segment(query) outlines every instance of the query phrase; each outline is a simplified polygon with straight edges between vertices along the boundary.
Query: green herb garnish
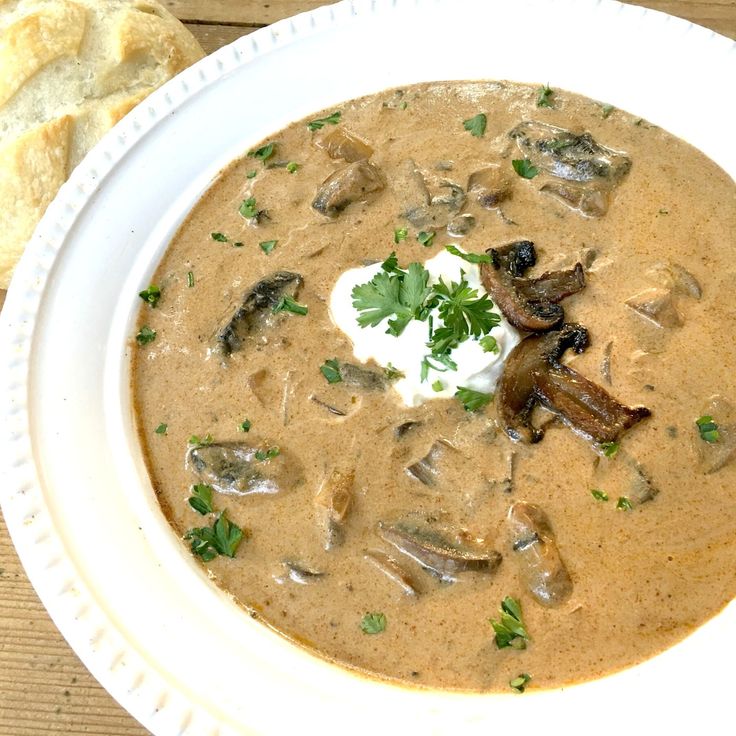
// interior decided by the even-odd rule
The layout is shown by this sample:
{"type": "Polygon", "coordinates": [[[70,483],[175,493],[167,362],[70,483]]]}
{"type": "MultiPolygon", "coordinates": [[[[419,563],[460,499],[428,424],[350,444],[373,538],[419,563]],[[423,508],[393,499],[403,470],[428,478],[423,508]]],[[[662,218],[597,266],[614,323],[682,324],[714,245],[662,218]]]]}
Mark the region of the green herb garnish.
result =
{"type": "Polygon", "coordinates": [[[192,486],[191,490],[192,494],[188,500],[189,505],[196,511],[202,515],[206,515],[213,512],[212,499],[213,488],[207,484],[197,484],[192,486]]]}
{"type": "Polygon", "coordinates": [[[526,649],[526,641],[530,638],[523,624],[521,606],[518,600],[508,596],[503,599],[500,609],[500,620],[496,621],[491,618],[490,622],[495,632],[495,642],[498,649],[509,647],[519,650],[526,649]]]}
{"type": "Polygon", "coordinates": [[[400,228],[394,230],[394,243],[397,244],[406,239],[408,235],[408,228],[400,228]]]}
{"type": "Polygon", "coordinates": [[[591,494],[595,500],[605,502],[609,500],[609,497],[607,493],[601,490],[597,489],[591,489],[591,494]]]}
{"type": "Polygon", "coordinates": [[[478,113],[478,114],[469,119],[464,121],[463,124],[464,129],[470,132],[472,136],[478,137],[482,137],[485,133],[487,122],[487,116],[483,113],[478,113]]]}
{"type": "Polygon", "coordinates": [[[187,285],[190,289],[191,288],[195,285],[195,281],[193,272],[189,271],[187,274],[187,285]]]}
{"type": "Polygon", "coordinates": [[[208,434],[202,437],[195,435],[190,436],[188,440],[188,445],[199,446],[206,446],[212,444],[213,438],[211,434],[208,434]]]}
{"type": "Polygon", "coordinates": [[[432,388],[434,392],[440,392],[444,390],[444,386],[441,380],[438,379],[432,383],[432,388]]]}
{"type": "Polygon", "coordinates": [[[605,457],[609,458],[613,458],[618,452],[620,448],[620,444],[616,442],[603,442],[600,446],[603,453],[605,457]]]}
{"type": "Polygon", "coordinates": [[[516,173],[520,176],[527,179],[531,179],[539,174],[539,169],[533,165],[529,159],[525,158],[520,160],[512,160],[512,165],[516,173]]]}
{"type": "Polygon", "coordinates": [[[406,376],[403,372],[396,368],[389,362],[384,371],[385,377],[389,380],[393,380],[403,378],[406,376]]]}
{"type": "Polygon", "coordinates": [[[624,496],[620,496],[618,500],[616,506],[617,510],[629,511],[633,509],[633,505],[629,498],[624,496]]]}
{"type": "Polygon", "coordinates": [[[330,384],[338,383],[342,381],[342,377],[339,368],[339,364],[336,358],[330,360],[326,360],[324,364],[320,368],[320,370],[323,375],[330,384]]]}
{"type": "Polygon", "coordinates": [[[371,635],[380,633],[384,631],[386,627],[386,618],[383,613],[375,612],[373,613],[368,613],[361,619],[360,627],[363,632],[371,635]]]}
{"type": "Polygon", "coordinates": [[[273,251],[277,244],[278,240],[269,240],[267,241],[263,241],[259,243],[259,246],[264,253],[268,255],[273,251]]]}
{"type": "Polygon", "coordinates": [[[161,296],[161,291],[159,287],[152,284],[146,289],[140,292],[138,296],[151,306],[155,308],[161,296]]]}
{"type": "Polygon", "coordinates": [[[308,315],[308,307],[297,302],[291,297],[287,295],[281,297],[278,303],[272,308],[272,312],[275,313],[282,311],[287,311],[299,315],[308,315]]]}
{"type": "Polygon", "coordinates": [[[209,562],[219,555],[233,558],[243,538],[243,532],[238,526],[227,519],[226,512],[224,511],[219,514],[212,527],[193,528],[187,531],[184,538],[191,541],[191,551],[205,562],[209,562]]]}
{"type": "Polygon", "coordinates": [[[168,425],[165,423],[160,423],[156,428],[154,431],[157,434],[161,435],[165,435],[167,432],[168,425]]]}
{"type": "Polygon", "coordinates": [[[548,85],[544,85],[538,89],[537,103],[537,107],[545,107],[552,108],[553,106],[551,98],[554,96],[554,92],[548,85]]]}
{"type": "Polygon", "coordinates": [[[532,679],[530,675],[526,673],[521,673],[521,674],[509,681],[509,686],[514,692],[521,693],[525,691],[526,686],[532,679]]]}
{"type": "Polygon", "coordinates": [[[137,342],[141,345],[146,345],[152,342],[156,338],[157,332],[153,329],[149,327],[144,325],[137,334],[136,337],[137,342]]]}
{"type": "Polygon", "coordinates": [[[698,428],[699,434],[701,439],[709,443],[714,443],[719,440],[720,435],[717,424],[713,421],[713,417],[709,415],[705,415],[698,418],[695,422],[698,428]]]}
{"type": "Polygon", "coordinates": [[[307,126],[310,131],[314,131],[322,129],[327,124],[335,125],[340,121],[341,115],[341,111],[336,111],[331,114],[323,118],[316,119],[308,123],[307,126]]]}
{"type": "Polygon", "coordinates": [[[466,253],[460,250],[455,245],[447,245],[446,250],[452,254],[459,257],[465,261],[474,264],[491,263],[491,256],[487,254],[466,253]]]}
{"type": "Polygon", "coordinates": [[[255,452],[255,458],[259,461],[264,462],[279,456],[280,452],[280,447],[275,446],[265,450],[259,450],[255,452]]]}
{"type": "Polygon", "coordinates": [[[487,335],[478,341],[480,345],[484,352],[498,353],[500,350],[496,338],[490,335],[487,335]]]}
{"type": "Polygon", "coordinates": [[[381,267],[382,270],[390,273],[392,272],[403,273],[402,269],[399,268],[398,263],[398,259],[395,252],[393,250],[389,257],[382,262],[381,267]]]}
{"type": "Polygon", "coordinates": [[[211,235],[211,239],[218,242],[229,242],[229,238],[227,236],[220,232],[212,232],[211,235]]]}
{"type": "Polygon", "coordinates": [[[247,219],[251,219],[257,216],[258,212],[255,197],[251,197],[242,201],[242,202],[239,208],[239,212],[243,217],[247,219]]]}
{"type": "Polygon", "coordinates": [[[291,174],[295,173],[300,167],[301,166],[297,162],[291,161],[289,162],[288,162],[286,166],[286,170],[291,174]]]}
{"type": "Polygon", "coordinates": [[[251,421],[247,419],[246,419],[238,425],[238,429],[243,432],[247,433],[250,429],[252,425],[251,426],[251,421]]]}
{"type": "Polygon", "coordinates": [[[435,232],[420,231],[417,235],[417,239],[420,244],[425,247],[429,247],[431,246],[436,234],[435,232]]]}
{"type": "Polygon", "coordinates": [[[252,170],[248,172],[247,171],[246,178],[248,179],[256,178],[257,172],[256,170],[252,170]]]}
{"type": "Polygon", "coordinates": [[[614,105],[608,104],[602,104],[601,107],[601,115],[603,119],[607,119],[610,115],[615,109],[614,105]]]}
{"type": "Polygon", "coordinates": [[[464,387],[458,387],[455,395],[461,402],[465,410],[469,412],[477,411],[487,405],[493,398],[493,394],[485,393],[477,391],[464,387]]]}
{"type": "Polygon", "coordinates": [[[260,160],[264,162],[273,155],[275,148],[276,144],[275,142],[271,142],[266,145],[259,148],[253,151],[248,152],[247,156],[260,160]]]}
{"type": "Polygon", "coordinates": [[[427,355],[422,359],[421,366],[420,379],[423,384],[428,378],[428,373],[430,369],[440,372],[446,372],[449,370],[457,370],[457,364],[447,355],[427,355]]]}

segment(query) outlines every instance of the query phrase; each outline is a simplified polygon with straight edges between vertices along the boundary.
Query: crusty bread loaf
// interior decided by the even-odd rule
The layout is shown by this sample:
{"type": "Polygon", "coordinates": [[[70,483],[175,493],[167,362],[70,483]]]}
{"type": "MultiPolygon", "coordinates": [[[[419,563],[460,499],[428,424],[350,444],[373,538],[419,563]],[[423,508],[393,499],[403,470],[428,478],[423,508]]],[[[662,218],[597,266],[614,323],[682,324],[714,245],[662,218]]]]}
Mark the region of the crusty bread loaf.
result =
{"type": "Polygon", "coordinates": [[[205,54],[188,30],[155,0],[0,0],[0,288],[7,288],[14,267],[43,212],[73,168],[105,132],[154,89],[205,54]]]}

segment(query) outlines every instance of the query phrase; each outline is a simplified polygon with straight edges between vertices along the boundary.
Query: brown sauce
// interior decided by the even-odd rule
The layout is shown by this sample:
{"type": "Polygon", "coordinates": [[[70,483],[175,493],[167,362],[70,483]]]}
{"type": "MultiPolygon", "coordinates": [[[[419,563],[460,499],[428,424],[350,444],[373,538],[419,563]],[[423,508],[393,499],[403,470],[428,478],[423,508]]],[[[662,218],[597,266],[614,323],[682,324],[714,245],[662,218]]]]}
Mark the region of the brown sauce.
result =
{"type": "MultiPolygon", "coordinates": [[[[298,466],[301,482],[279,495],[213,495],[213,505],[247,533],[233,560],[221,555],[206,563],[218,583],[271,627],[322,655],[374,675],[428,687],[507,691],[510,678],[529,672],[534,687],[551,687],[595,678],[642,661],[673,645],[717,613],[736,594],[736,461],[707,473],[702,462],[711,450],[695,426],[713,394],[736,400],[735,195],[734,181],[698,151],[655,126],[571,93],[555,92],[551,109],[538,107],[536,88],[508,83],[424,84],[345,103],[338,125],[368,143],[388,186],[329,220],[310,207],[318,187],[344,161],[332,160],[313,140],[333,128],[311,133],[303,120],[274,135],[276,150],[265,162],[246,156],[225,170],[182,225],[152,280],[162,291],[157,307],[143,306],[139,322],[157,331],[156,340],[137,348],[132,378],[140,433],[154,488],[176,534],[212,524],[187,504],[192,484],[202,482],[184,463],[190,435],[283,450],[276,462],[298,466]],[[554,420],[539,444],[514,443],[500,430],[494,405],[471,415],[454,399],[430,401],[417,408],[403,407],[392,389],[365,393],[344,383],[328,384],[319,368],[330,358],[356,363],[349,341],[331,322],[326,308],[334,281],[344,270],[397,253],[402,263],[427,260],[450,242],[476,253],[523,238],[535,242],[540,261],[534,273],[584,261],[587,286],[564,301],[566,319],[588,327],[592,344],[581,354],[564,360],[628,406],[645,405],[653,414],[623,434],[616,457],[601,457],[586,439],[554,420]],[[523,158],[508,132],[526,119],[591,133],[596,142],[628,155],[632,168],[615,188],[606,215],[586,218],[513,172],[511,160],[523,158]],[[430,248],[416,241],[417,228],[402,219],[391,177],[408,158],[430,176],[447,178],[465,188],[471,173],[491,164],[506,169],[512,192],[499,209],[484,209],[470,195],[462,210],[477,220],[465,238],[450,238],[440,228],[430,248]],[[572,594],[557,607],[542,607],[524,588],[509,540],[506,512],[518,500],[545,510],[572,583],[572,594]],[[377,523],[413,519],[502,554],[497,570],[460,573],[455,582],[441,582],[376,535],[377,523]],[[286,314],[255,343],[225,358],[212,352],[214,333],[254,283],[281,269],[304,277],[297,301],[308,306],[309,315],[286,314]],[[335,470],[354,475],[354,499],[346,517],[342,544],[328,551],[313,499],[325,478],[335,470]],[[508,595],[520,600],[529,637],[525,651],[497,648],[489,619],[498,619],[500,602],[508,595]],[[671,291],[680,324],[656,326],[624,303],[652,287],[671,291]],[[431,487],[404,472],[440,439],[451,445],[431,487]],[[420,593],[413,597],[363,557],[367,549],[387,553],[409,573],[420,593]],[[658,494],[626,511],[616,508],[642,474],[658,494]],[[325,574],[302,585],[285,574],[284,560],[325,574]],[[372,635],[360,630],[366,612],[384,613],[386,630],[372,635]],[[239,214],[240,203],[251,197],[268,213],[256,223],[239,214]],[[699,299],[676,282],[676,266],[684,267],[702,289],[699,299]],[[478,138],[463,128],[463,121],[485,111],[488,129],[478,138]],[[409,237],[395,245],[394,230],[405,227],[409,237]],[[395,428],[407,422],[418,422],[397,439],[395,428]],[[590,490],[604,490],[609,501],[595,500],[590,490]],[[269,255],[258,243],[277,240],[269,255]],[[247,418],[252,426],[246,434],[238,426],[247,418]],[[600,370],[609,362],[610,385],[600,370]]],[[[719,448],[730,439],[728,409],[721,406],[719,448]]],[[[540,409],[538,423],[554,416],[540,409]]]]}

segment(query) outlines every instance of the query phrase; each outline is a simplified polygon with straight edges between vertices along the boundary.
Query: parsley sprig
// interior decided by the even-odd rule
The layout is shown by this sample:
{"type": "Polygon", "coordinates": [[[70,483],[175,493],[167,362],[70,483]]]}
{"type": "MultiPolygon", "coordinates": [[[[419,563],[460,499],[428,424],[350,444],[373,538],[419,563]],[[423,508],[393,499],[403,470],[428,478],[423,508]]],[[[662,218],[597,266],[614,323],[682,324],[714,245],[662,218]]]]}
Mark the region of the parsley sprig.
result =
{"type": "Polygon", "coordinates": [[[499,649],[509,647],[520,650],[526,648],[526,641],[530,639],[523,622],[520,601],[508,596],[503,599],[500,609],[500,620],[496,621],[491,618],[490,622],[495,632],[495,643],[499,649]]]}
{"type": "Polygon", "coordinates": [[[233,558],[243,538],[243,531],[235,524],[228,519],[225,510],[218,514],[214,524],[210,527],[193,528],[187,531],[184,538],[191,541],[191,551],[207,563],[219,555],[233,558]]]}

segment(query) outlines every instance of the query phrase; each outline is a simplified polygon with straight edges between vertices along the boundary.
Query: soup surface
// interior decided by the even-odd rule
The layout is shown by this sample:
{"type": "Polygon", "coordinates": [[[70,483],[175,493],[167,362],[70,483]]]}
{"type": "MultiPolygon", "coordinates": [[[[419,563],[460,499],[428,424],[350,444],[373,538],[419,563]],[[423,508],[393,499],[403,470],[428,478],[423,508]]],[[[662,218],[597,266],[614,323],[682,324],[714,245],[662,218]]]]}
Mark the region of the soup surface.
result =
{"type": "MultiPolygon", "coordinates": [[[[143,297],[132,379],[139,429],[155,491],[172,526],[225,589],[266,624],[319,654],[371,674],[424,686],[491,691],[528,687],[550,687],[592,679],[644,660],[677,642],[721,609],[736,594],[736,438],[736,309],[734,305],[736,212],[734,181],[697,150],[645,121],[575,94],[509,83],[429,83],[354,100],[283,129],[224,171],[178,231],[143,297]],[[441,395],[408,407],[394,387],[398,371],[355,359],[352,342],[329,315],[332,289],[345,270],[383,261],[394,251],[401,269],[434,257],[449,245],[487,257],[472,265],[498,305],[511,293],[516,307],[547,322],[520,343],[507,361],[493,401],[441,395]],[[565,299],[543,290],[567,278],[579,278],[565,299]],[[550,343],[557,349],[514,364],[514,354],[550,343]],[[509,260],[533,248],[537,264],[509,260]],[[638,406],[622,424],[610,413],[638,406]]],[[[436,364],[428,381],[440,381],[452,367],[436,364]]]]}

